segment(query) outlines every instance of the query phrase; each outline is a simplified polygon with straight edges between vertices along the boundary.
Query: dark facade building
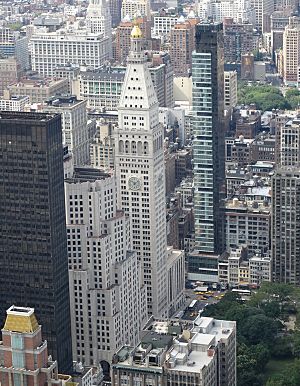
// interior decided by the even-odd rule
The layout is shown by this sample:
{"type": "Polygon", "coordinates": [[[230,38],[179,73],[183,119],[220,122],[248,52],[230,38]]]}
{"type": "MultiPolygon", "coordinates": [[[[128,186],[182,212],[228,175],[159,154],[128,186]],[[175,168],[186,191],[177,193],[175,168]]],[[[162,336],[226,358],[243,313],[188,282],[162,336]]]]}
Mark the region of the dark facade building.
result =
{"type": "Polygon", "coordinates": [[[225,147],[224,142],[224,54],[223,27],[222,23],[211,23],[209,24],[197,24],[196,32],[195,50],[192,55],[193,97],[193,122],[194,140],[193,144],[194,158],[194,187],[195,247],[197,254],[194,260],[193,266],[198,266],[197,272],[193,272],[191,279],[205,281],[216,280],[216,270],[212,271],[201,263],[201,256],[205,256],[207,262],[207,257],[221,253],[222,248],[219,210],[220,190],[225,171],[224,151],[225,147]]]}
{"type": "Polygon", "coordinates": [[[288,283],[300,286],[300,199],[300,172],[298,167],[287,167],[276,170],[272,180],[272,216],[271,235],[272,257],[272,264],[273,280],[277,282],[288,283]]]}
{"type": "Polygon", "coordinates": [[[4,324],[7,309],[14,304],[34,308],[43,328],[44,338],[48,341],[49,351],[59,364],[61,372],[69,372],[72,367],[72,361],[69,298],[67,249],[64,196],[63,157],[61,119],[59,115],[9,112],[0,112],[0,208],[1,212],[0,223],[0,324],[4,324]]]}

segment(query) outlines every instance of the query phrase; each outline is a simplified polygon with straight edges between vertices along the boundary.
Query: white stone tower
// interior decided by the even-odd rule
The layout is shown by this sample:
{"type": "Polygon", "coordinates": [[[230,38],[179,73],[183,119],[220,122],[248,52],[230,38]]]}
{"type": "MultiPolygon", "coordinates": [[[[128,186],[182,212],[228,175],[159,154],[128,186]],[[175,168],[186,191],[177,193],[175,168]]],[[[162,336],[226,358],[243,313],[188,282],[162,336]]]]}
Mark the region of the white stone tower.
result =
{"type": "Polygon", "coordinates": [[[105,37],[109,38],[109,45],[110,50],[109,57],[112,58],[112,26],[110,10],[107,0],[90,0],[89,5],[87,9],[86,20],[88,30],[93,33],[103,33],[105,37]]]}
{"type": "Polygon", "coordinates": [[[98,169],[86,168],[76,168],[73,177],[65,180],[65,191],[66,213],[68,244],[71,325],[73,348],[73,359],[90,366],[103,361],[111,362],[114,354],[125,344],[133,345],[137,344],[141,331],[147,318],[146,301],[146,291],[141,270],[141,264],[138,260],[137,254],[132,251],[129,226],[129,220],[122,211],[117,209],[117,200],[116,181],[114,176],[109,175],[98,169]]]}
{"type": "Polygon", "coordinates": [[[115,164],[118,187],[118,195],[119,205],[130,218],[133,247],[141,260],[147,292],[148,315],[163,316],[167,315],[167,270],[166,266],[167,252],[165,194],[165,176],[163,146],[163,129],[159,121],[158,102],[152,82],[143,48],[143,40],[140,28],[135,24],[131,34],[131,50],[129,54],[127,68],[118,109],[118,127],[114,130],[115,142],[115,152],[116,160],[115,164]]]}

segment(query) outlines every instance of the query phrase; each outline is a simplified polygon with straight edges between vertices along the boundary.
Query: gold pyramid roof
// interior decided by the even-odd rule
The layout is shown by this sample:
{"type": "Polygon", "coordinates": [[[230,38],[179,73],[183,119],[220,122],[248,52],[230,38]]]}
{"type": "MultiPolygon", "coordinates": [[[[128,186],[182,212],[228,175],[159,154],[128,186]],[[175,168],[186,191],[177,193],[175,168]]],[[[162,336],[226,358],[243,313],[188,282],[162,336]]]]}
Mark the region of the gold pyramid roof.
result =
{"type": "Polygon", "coordinates": [[[11,306],[7,311],[7,315],[5,323],[3,330],[6,331],[24,333],[32,333],[36,331],[39,327],[37,320],[35,316],[33,308],[27,308],[11,306]]]}

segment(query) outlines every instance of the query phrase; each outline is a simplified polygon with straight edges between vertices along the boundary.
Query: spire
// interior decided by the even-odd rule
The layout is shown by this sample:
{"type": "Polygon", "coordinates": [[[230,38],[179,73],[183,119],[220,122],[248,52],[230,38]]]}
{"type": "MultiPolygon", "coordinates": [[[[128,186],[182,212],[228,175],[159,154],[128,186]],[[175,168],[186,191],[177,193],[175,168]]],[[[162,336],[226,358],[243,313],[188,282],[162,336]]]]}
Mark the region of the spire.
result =
{"type": "Polygon", "coordinates": [[[145,56],[144,49],[144,43],[143,34],[138,24],[137,20],[134,20],[134,26],[131,32],[131,49],[129,53],[128,59],[128,63],[132,62],[136,63],[138,62],[142,63],[147,61],[146,54],[145,56]]]}
{"type": "Polygon", "coordinates": [[[134,39],[141,39],[142,37],[142,32],[139,26],[136,23],[133,28],[131,34],[131,38],[134,39]]]}

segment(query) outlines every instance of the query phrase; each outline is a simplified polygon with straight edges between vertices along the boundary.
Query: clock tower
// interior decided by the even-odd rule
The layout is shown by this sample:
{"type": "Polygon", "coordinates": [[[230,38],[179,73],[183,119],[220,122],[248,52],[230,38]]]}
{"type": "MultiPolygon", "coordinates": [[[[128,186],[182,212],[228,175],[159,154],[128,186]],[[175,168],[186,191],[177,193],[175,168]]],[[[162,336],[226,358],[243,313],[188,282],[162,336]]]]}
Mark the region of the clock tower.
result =
{"type": "Polygon", "coordinates": [[[144,42],[140,28],[135,24],[131,34],[131,50],[129,54],[127,68],[118,109],[118,127],[114,130],[115,144],[115,165],[118,184],[118,195],[119,205],[130,218],[133,249],[137,252],[142,264],[144,282],[147,288],[147,297],[148,315],[159,317],[167,316],[167,246],[165,196],[165,178],[163,144],[163,128],[159,121],[159,105],[148,68],[147,59],[143,50],[144,42]]]}

